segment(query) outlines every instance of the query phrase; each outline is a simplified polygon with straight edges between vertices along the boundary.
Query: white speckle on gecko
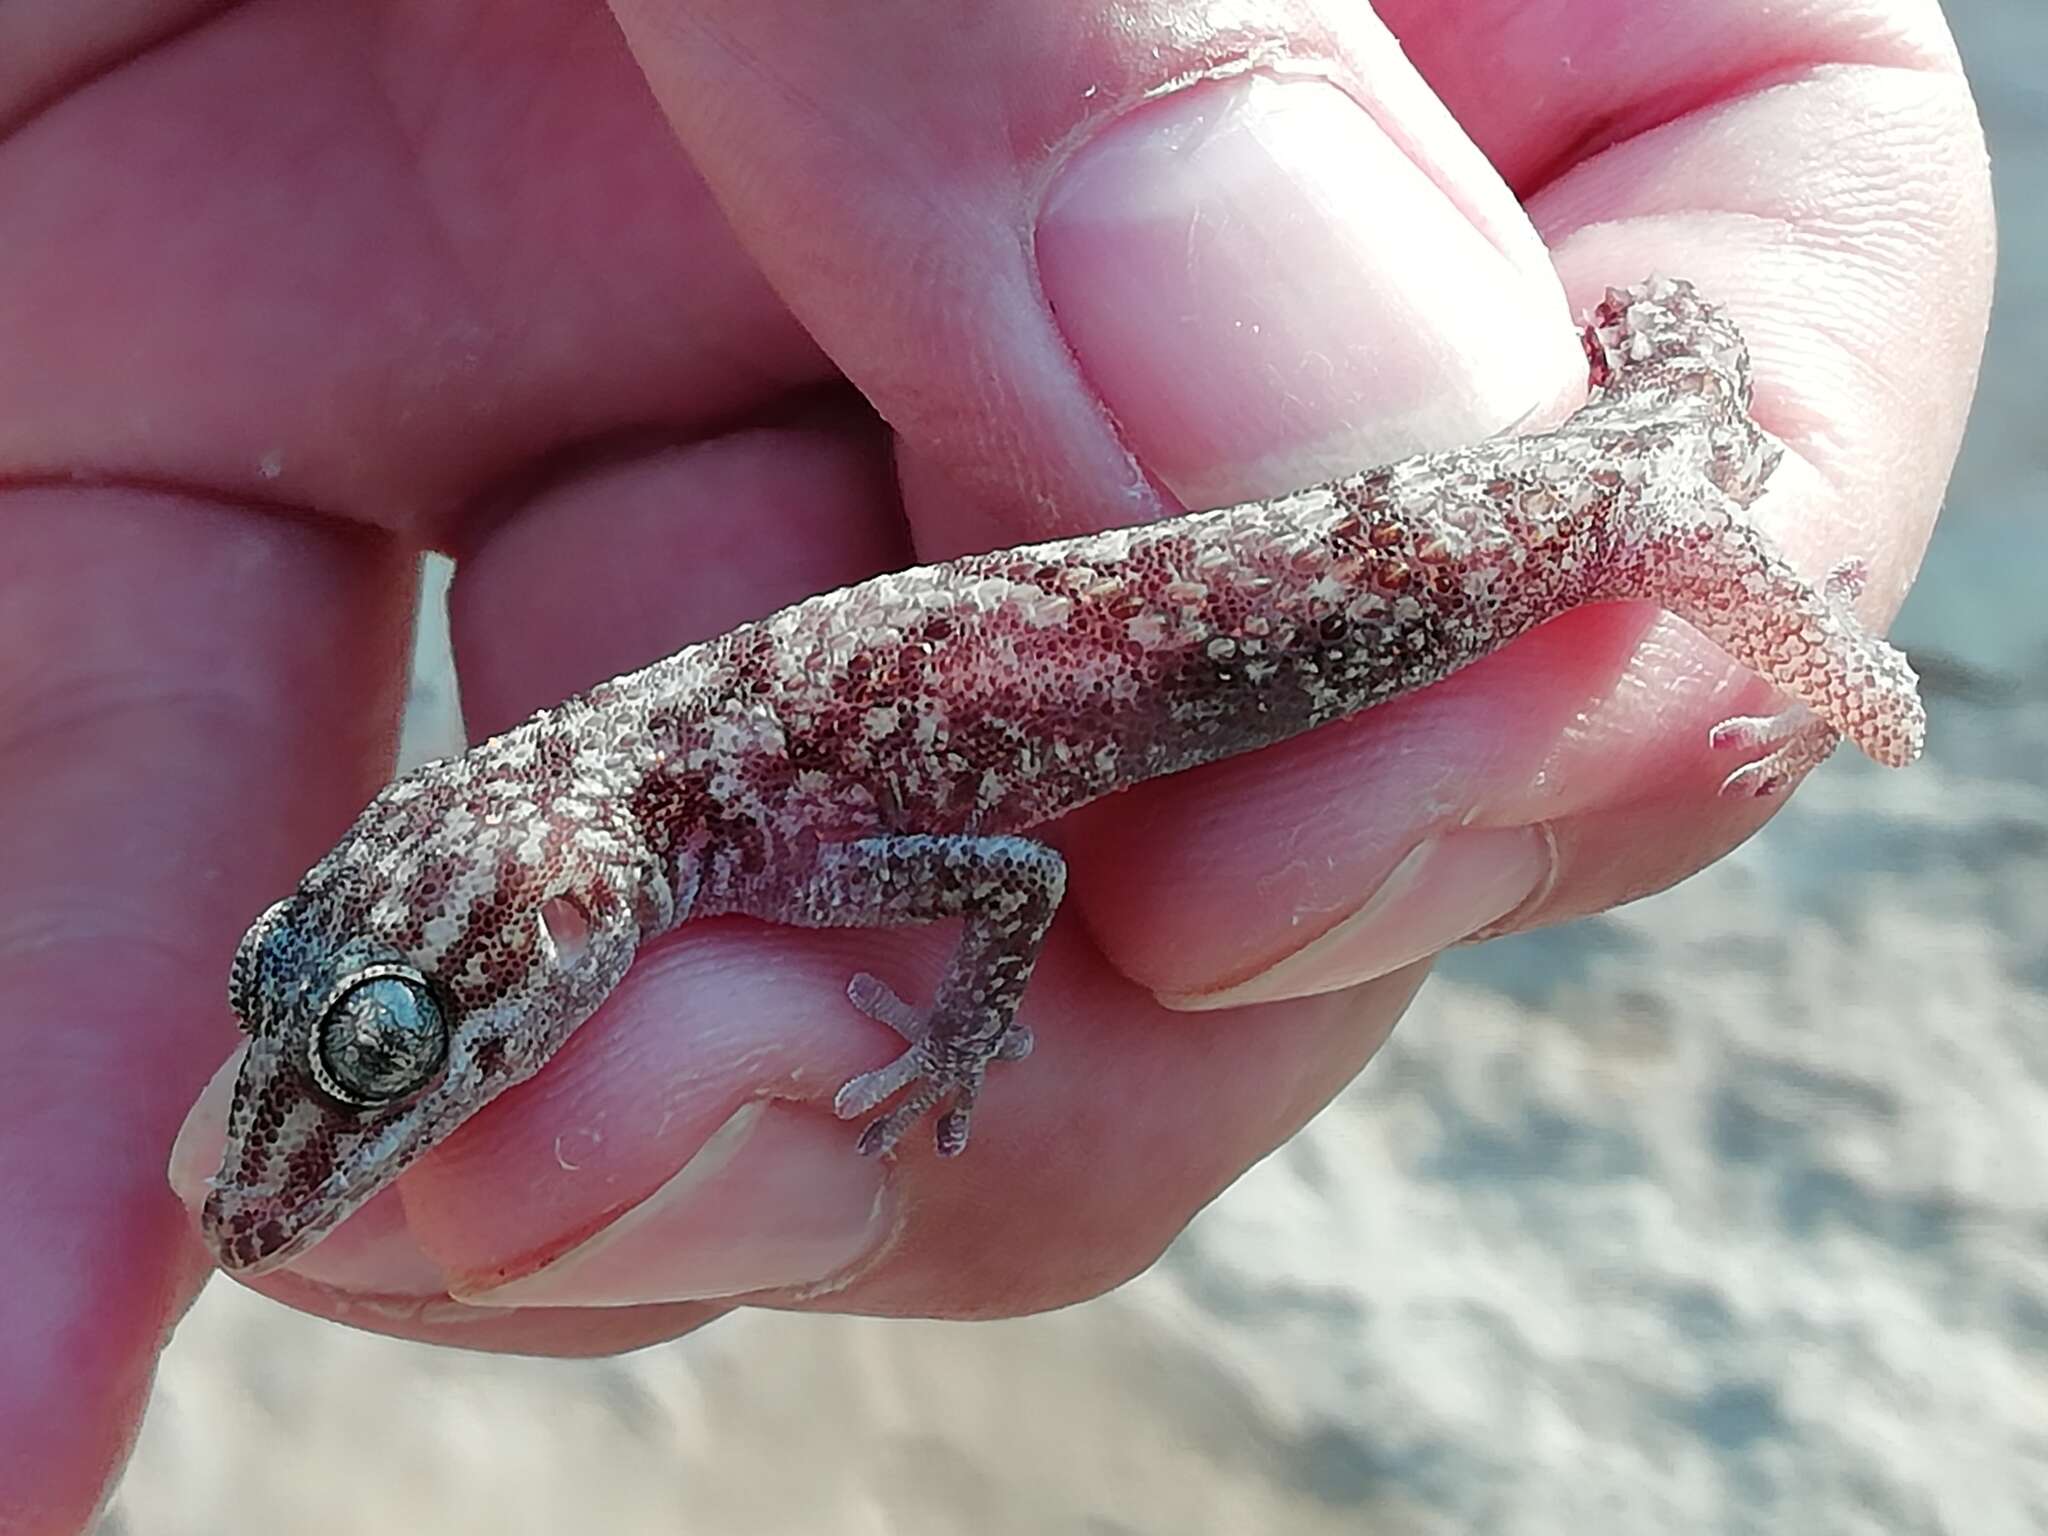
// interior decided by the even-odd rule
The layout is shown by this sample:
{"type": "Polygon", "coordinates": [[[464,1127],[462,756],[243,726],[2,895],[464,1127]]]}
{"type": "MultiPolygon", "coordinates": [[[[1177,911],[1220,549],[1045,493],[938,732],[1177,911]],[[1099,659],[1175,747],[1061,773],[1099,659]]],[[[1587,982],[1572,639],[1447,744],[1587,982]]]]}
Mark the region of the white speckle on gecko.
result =
{"type": "Polygon", "coordinates": [[[619,981],[643,941],[688,919],[729,912],[803,926],[871,926],[963,918],[963,934],[930,1008],[916,1009],[871,975],[851,979],[850,1002],[909,1042],[895,1062],[846,1084],[835,1105],[848,1118],[899,1101],[864,1130],[862,1148],[882,1151],[933,1110],[942,1152],[961,1151],[987,1066],[1029,1050],[1016,1010],[1065,886],[1061,856],[1026,831],[1128,785],[1272,743],[1430,684],[1563,612],[1593,602],[1647,600],[1678,614],[1791,697],[1790,709],[1721,726],[1715,744],[1765,753],[1728,777],[1728,792],[1772,793],[1796,781],[1846,734],[1882,763],[1917,757],[1925,721],[1906,659],[1855,621],[1862,567],[1847,562],[1817,588],[1800,577],[1745,516],[1783,452],[1749,417],[1748,359],[1738,333],[1684,283],[1611,291],[1585,329],[1590,401],[1558,431],[1419,457],[1262,502],[899,572],[815,598],[591,690],[454,759],[425,766],[380,793],[337,847],[245,935],[231,968],[231,1004],[251,1038],[202,1228],[224,1267],[255,1274],[301,1252],[499,1092],[537,1072],[619,981]]]}

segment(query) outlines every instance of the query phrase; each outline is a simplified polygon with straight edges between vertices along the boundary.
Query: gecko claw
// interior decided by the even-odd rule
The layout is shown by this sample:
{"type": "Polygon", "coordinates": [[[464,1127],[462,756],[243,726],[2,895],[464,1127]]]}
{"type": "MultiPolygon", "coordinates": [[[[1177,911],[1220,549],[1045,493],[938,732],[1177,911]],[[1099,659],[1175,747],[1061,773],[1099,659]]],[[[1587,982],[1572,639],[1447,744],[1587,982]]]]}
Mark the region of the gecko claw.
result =
{"type": "Polygon", "coordinates": [[[926,1088],[920,1090],[895,1109],[873,1120],[863,1128],[857,1143],[858,1150],[862,1156],[880,1156],[892,1153],[905,1132],[937,1104],[942,1095],[937,1089],[926,1088]]]}

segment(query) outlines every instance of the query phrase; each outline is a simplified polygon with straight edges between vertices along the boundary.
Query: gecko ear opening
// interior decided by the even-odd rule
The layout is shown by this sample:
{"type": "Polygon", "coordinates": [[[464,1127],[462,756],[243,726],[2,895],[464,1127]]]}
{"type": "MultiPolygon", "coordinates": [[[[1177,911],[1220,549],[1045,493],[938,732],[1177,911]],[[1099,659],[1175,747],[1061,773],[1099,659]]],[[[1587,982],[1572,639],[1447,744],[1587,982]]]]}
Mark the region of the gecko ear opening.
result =
{"type": "Polygon", "coordinates": [[[570,896],[560,894],[544,903],[538,912],[543,941],[563,968],[573,968],[581,962],[588,948],[592,925],[588,912],[570,896]]]}

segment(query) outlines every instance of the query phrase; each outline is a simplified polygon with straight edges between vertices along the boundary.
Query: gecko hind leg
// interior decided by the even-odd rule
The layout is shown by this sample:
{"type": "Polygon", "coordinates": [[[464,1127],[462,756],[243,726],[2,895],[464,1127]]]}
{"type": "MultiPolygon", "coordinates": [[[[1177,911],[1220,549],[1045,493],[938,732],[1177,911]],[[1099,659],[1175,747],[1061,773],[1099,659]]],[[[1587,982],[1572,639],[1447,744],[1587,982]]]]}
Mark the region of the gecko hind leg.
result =
{"type": "Polygon", "coordinates": [[[1818,584],[1806,581],[1776,546],[1729,498],[1712,489],[1687,497],[1670,497],[1639,525],[1624,531],[1606,576],[1606,597],[1647,599],[1679,616],[1786,695],[1787,707],[1771,715],[1732,719],[1714,729],[1715,747],[1769,748],[1767,755],[1727,776],[1723,793],[1771,794],[1789,787],[1830,753],[1838,737],[1847,736],[1879,763],[1902,767],[1921,755],[1927,720],[1907,656],[1862,624],[1853,605],[1869,576],[1861,559],[1840,561],[1818,584]]]}

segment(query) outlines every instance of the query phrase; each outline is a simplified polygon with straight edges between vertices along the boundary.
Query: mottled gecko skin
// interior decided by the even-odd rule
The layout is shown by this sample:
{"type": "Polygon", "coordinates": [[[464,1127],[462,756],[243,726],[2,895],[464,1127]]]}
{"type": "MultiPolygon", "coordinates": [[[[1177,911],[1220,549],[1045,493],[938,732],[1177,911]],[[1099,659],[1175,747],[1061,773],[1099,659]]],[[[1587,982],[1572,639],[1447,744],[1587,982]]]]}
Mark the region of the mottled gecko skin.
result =
{"type": "Polygon", "coordinates": [[[1918,755],[1925,723],[1909,666],[1849,611],[1861,568],[1849,563],[1816,589],[1745,518],[1782,452],[1750,419],[1747,355],[1737,331],[1680,282],[1610,293],[1586,327],[1590,402],[1558,431],[1413,459],[1272,500],[886,575],[803,603],[596,688],[452,760],[426,765],[380,793],[341,842],[241,942],[230,999],[251,1040],[202,1226],[223,1266],[252,1275],[297,1255],[479,1107],[541,1068],[622,977],[640,944],[690,918],[732,912],[808,927],[964,920],[963,936],[929,1010],[913,1007],[865,974],[848,988],[852,1003],[911,1042],[895,1063],[845,1085],[837,1112],[857,1117],[903,1095],[860,1139],[882,1151],[933,1109],[941,1151],[960,1151],[987,1064],[1029,1050],[1015,1012],[1064,889],[1061,856],[1022,833],[1116,789],[1274,742],[1429,684],[1565,611],[1597,601],[1648,600],[1683,617],[1796,701],[1781,715],[1728,722],[1716,743],[1768,751],[1729,777],[1728,790],[1766,794],[1792,783],[1846,735],[1884,764],[1918,755]]]}

